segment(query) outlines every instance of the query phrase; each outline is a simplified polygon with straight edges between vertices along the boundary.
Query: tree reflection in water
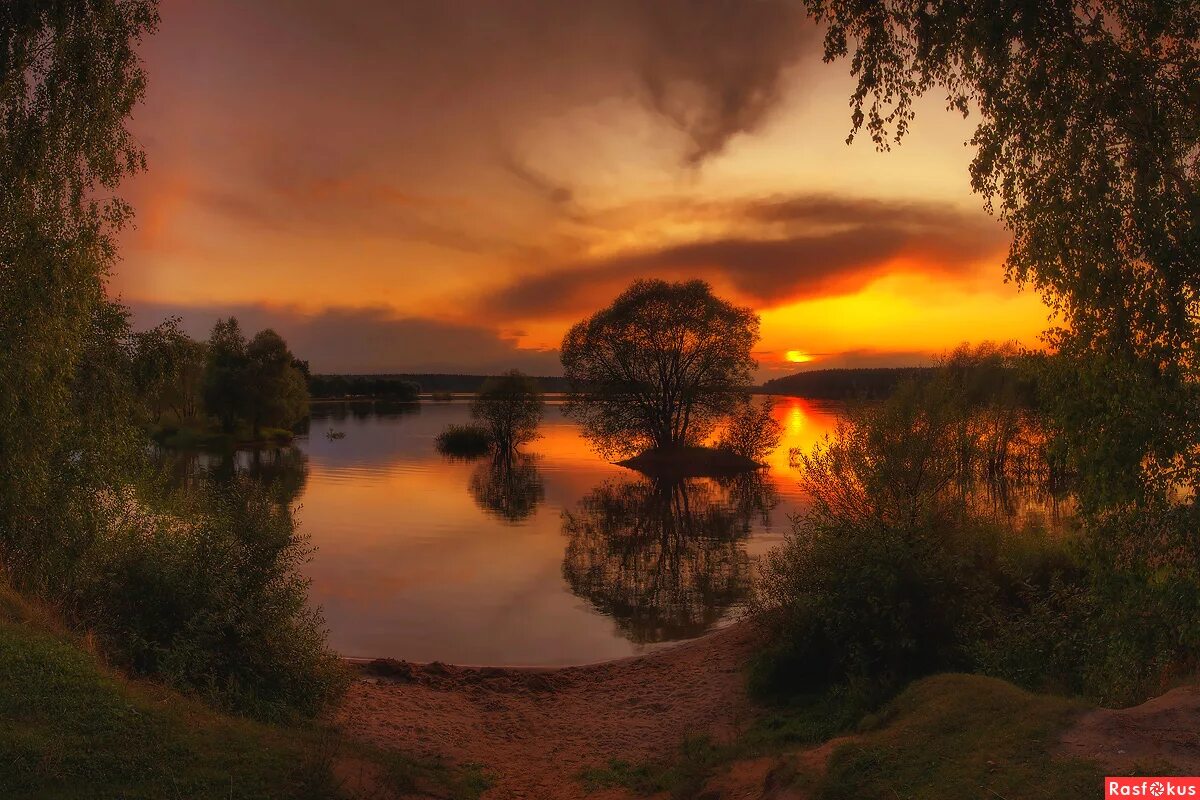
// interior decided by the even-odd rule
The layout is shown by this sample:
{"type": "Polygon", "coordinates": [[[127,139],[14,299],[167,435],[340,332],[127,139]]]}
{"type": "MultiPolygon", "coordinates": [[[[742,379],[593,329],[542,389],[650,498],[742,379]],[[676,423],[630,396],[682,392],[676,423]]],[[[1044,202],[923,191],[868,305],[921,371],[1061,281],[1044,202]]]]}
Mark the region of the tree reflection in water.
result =
{"type": "Polygon", "coordinates": [[[545,493],[544,483],[532,457],[508,448],[501,448],[489,458],[480,462],[472,472],[469,482],[469,488],[474,501],[480,509],[509,523],[517,523],[528,519],[544,499],[545,493]]]}
{"type": "Polygon", "coordinates": [[[263,487],[280,506],[292,507],[303,492],[308,478],[309,467],[307,455],[295,447],[280,447],[221,453],[175,450],[160,448],[156,451],[156,462],[173,485],[181,487],[195,486],[200,481],[228,482],[236,475],[247,476],[263,487]]]}
{"type": "Polygon", "coordinates": [[[624,635],[635,643],[643,644],[695,637],[707,631],[749,593],[751,570],[743,545],[756,519],[766,521],[778,500],[774,489],[759,472],[724,479],[694,478],[673,481],[647,478],[609,480],[581,500],[576,510],[564,512],[563,529],[568,538],[563,565],[564,578],[576,595],[589,601],[599,611],[613,618],[624,635]]]}

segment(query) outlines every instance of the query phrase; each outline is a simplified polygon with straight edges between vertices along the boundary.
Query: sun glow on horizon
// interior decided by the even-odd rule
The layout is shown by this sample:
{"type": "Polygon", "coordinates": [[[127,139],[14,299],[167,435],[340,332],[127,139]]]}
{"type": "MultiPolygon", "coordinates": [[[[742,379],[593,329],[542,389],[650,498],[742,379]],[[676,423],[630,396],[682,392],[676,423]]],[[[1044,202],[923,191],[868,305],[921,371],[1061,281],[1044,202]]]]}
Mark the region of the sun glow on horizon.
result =
{"type": "Polygon", "coordinates": [[[788,350],[785,354],[785,358],[788,362],[795,363],[807,363],[813,361],[813,357],[809,354],[803,351],[797,350],[788,350]]]}

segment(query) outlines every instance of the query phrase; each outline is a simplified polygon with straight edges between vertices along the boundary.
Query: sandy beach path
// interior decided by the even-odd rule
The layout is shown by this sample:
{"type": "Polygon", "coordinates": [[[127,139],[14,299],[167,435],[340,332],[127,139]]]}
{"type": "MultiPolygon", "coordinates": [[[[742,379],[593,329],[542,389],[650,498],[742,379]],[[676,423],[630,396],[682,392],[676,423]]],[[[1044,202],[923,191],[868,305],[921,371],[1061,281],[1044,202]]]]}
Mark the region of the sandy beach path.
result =
{"type": "MultiPolygon", "coordinates": [[[[547,670],[461,667],[437,664],[421,665],[381,660],[365,666],[338,714],[337,723],[347,735],[402,752],[482,764],[494,781],[484,798],[556,800],[586,796],[577,774],[585,768],[602,765],[612,758],[635,760],[669,756],[685,737],[705,734],[722,741],[749,724],[753,711],[746,697],[744,667],[757,634],[744,622],[695,640],[639,657],[593,665],[547,670]]],[[[587,795],[595,800],[618,793],[600,792],[587,795]]]]}

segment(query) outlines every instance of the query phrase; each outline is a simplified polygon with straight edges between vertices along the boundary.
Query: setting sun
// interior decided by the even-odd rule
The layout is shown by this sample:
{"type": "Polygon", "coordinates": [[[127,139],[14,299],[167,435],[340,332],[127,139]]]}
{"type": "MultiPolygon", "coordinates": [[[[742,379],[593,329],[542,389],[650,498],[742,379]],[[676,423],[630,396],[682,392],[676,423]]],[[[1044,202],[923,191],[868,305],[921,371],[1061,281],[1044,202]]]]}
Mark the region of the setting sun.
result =
{"type": "Polygon", "coordinates": [[[788,362],[797,363],[805,363],[810,362],[814,359],[812,356],[805,352],[797,350],[790,350],[785,353],[785,358],[788,362]]]}

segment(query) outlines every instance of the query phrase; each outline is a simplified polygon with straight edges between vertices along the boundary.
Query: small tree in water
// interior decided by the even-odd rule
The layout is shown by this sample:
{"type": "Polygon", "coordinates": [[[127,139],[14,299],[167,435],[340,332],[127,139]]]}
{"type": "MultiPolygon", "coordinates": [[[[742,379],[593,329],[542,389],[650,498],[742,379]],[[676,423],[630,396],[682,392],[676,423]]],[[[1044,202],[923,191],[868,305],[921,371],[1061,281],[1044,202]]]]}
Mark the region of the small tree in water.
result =
{"type": "Polygon", "coordinates": [[[501,451],[510,450],[537,437],[537,429],[543,414],[543,400],[541,390],[533,379],[517,370],[513,370],[495,378],[490,378],[484,383],[472,404],[472,416],[490,431],[495,447],[501,451]]]}
{"type": "Polygon", "coordinates": [[[717,448],[760,462],[779,446],[783,433],[783,426],[773,417],[774,403],[773,398],[767,398],[757,405],[748,401],[731,416],[717,444],[717,448]]]}
{"type": "Polygon", "coordinates": [[[577,419],[601,452],[611,455],[632,455],[648,449],[670,449],[700,444],[711,434],[718,422],[739,408],[747,396],[756,363],[750,354],[759,337],[759,318],[748,308],[735,306],[714,296],[708,284],[698,280],[673,284],[660,280],[638,280],[610,306],[572,327],[562,342],[561,361],[574,393],[566,412],[577,419]]]}

